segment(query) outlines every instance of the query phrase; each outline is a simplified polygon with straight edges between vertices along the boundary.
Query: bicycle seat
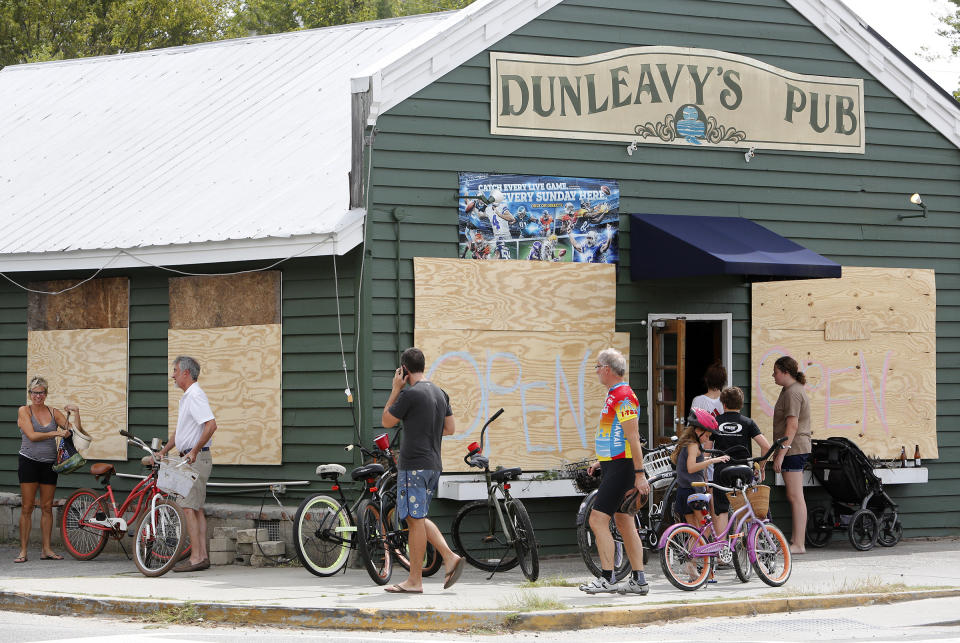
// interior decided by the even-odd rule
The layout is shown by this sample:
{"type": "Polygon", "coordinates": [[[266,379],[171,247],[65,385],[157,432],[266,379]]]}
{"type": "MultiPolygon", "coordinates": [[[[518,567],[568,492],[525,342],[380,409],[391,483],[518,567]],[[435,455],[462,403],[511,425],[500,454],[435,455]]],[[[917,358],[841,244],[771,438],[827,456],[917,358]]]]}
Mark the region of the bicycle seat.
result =
{"type": "Polygon", "coordinates": [[[517,466],[512,468],[508,468],[492,472],[491,479],[497,482],[504,482],[518,479],[523,470],[517,466]]]}
{"type": "Polygon", "coordinates": [[[316,475],[322,478],[335,480],[340,476],[346,474],[346,469],[342,465],[336,464],[326,464],[324,465],[319,465],[316,469],[316,475]]]}
{"type": "Polygon", "coordinates": [[[358,467],[352,470],[351,475],[352,479],[355,481],[371,478],[376,478],[383,474],[385,470],[383,465],[378,463],[372,463],[358,467]]]}
{"type": "Polygon", "coordinates": [[[733,465],[723,469],[719,475],[719,482],[722,486],[735,488],[739,486],[745,486],[751,484],[753,480],[754,472],[752,467],[747,465],[733,465]]]}
{"type": "Polygon", "coordinates": [[[90,467],[90,472],[95,478],[99,479],[103,478],[104,483],[108,484],[110,478],[115,471],[114,465],[106,463],[95,463],[90,467]]]}

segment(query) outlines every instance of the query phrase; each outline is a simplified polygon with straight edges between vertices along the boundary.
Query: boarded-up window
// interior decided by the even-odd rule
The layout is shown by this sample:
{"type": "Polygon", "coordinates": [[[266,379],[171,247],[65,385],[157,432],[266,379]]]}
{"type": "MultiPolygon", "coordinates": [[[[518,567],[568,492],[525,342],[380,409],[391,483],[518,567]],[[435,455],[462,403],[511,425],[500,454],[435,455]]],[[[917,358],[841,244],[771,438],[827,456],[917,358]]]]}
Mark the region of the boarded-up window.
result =
{"type": "Polygon", "coordinates": [[[807,379],[806,389],[812,405],[811,421],[815,439],[841,435],[854,441],[869,455],[894,459],[905,445],[910,456],[917,444],[924,458],[938,458],[936,434],[936,293],[934,272],[927,270],[844,267],[842,279],[831,279],[758,283],[753,285],[752,326],[753,417],[769,437],[772,427],[772,409],[780,390],[772,380],[773,363],[782,355],[794,356],[807,379]]]}
{"type": "Polygon", "coordinates": [[[426,353],[427,377],[449,393],[458,433],[443,440],[444,471],[467,471],[462,459],[468,443],[478,440],[481,426],[501,406],[506,412],[487,431],[488,444],[483,449],[493,463],[535,470],[557,468],[564,462],[593,457],[595,432],[607,391],[598,381],[594,367],[599,350],[613,346],[629,357],[629,333],[615,333],[615,268],[608,265],[549,264],[532,262],[479,262],[444,259],[414,259],[415,284],[415,344],[426,353]]]}
{"type": "MultiPolygon", "coordinates": [[[[181,354],[192,357],[201,364],[200,384],[208,397],[218,425],[213,441],[212,453],[215,464],[282,464],[281,344],[281,279],[279,270],[238,275],[174,278],[170,280],[170,328],[168,332],[168,363],[181,354]]],[[[181,390],[170,379],[168,389],[168,420],[170,434],[175,431],[181,390]]]]}
{"type": "Polygon", "coordinates": [[[58,295],[30,293],[28,300],[28,343],[27,380],[38,374],[49,382],[49,394],[46,403],[61,410],[65,404],[72,403],[79,407],[84,429],[94,438],[85,456],[90,459],[125,460],[127,456],[126,439],[117,432],[127,429],[129,282],[127,278],[102,278],[88,281],[74,288],[78,281],[47,281],[28,284],[32,290],[51,292],[72,288],[58,295]]]}

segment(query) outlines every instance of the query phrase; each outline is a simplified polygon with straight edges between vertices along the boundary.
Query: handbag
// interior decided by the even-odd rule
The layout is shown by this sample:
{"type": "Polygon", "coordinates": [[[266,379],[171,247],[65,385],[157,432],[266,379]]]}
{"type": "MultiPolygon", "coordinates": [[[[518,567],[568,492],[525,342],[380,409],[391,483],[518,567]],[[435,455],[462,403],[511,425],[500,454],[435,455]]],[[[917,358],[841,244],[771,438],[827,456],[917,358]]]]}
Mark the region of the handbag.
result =
{"type": "Polygon", "coordinates": [[[86,460],[79,453],[74,445],[72,433],[68,437],[60,439],[57,449],[57,462],[52,468],[57,474],[68,474],[82,467],[86,464],[86,460]]]}

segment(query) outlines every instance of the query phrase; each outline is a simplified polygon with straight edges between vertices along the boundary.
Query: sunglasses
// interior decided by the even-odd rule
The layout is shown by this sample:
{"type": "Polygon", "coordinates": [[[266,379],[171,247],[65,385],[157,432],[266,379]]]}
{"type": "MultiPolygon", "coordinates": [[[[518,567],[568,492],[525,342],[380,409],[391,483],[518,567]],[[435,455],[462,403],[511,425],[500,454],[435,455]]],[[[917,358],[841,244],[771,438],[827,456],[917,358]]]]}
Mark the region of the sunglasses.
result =
{"type": "Polygon", "coordinates": [[[38,391],[32,390],[28,392],[32,395],[46,395],[48,391],[42,390],[38,391]]]}

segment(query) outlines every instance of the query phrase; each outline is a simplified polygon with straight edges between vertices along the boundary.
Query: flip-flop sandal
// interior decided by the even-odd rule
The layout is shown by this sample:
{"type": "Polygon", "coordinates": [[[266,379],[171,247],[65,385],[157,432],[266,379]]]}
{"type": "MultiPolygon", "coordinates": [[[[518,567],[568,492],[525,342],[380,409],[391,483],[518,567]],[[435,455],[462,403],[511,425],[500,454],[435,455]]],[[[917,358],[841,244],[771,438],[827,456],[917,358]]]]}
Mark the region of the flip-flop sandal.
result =
{"type": "Polygon", "coordinates": [[[27,557],[25,556],[20,556],[16,558],[15,558],[13,562],[16,563],[24,563],[28,561],[27,557]]]}
{"type": "Polygon", "coordinates": [[[41,556],[41,560],[64,560],[63,556],[57,554],[53,554],[48,556],[46,555],[41,556]]]}
{"type": "Polygon", "coordinates": [[[421,590],[413,590],[405,588],[398,584],[396,584],[389,587],[384,588],[387,593],[402,594],[406,593],[413,594],[421,594],[424,592],[421,590]]]}
{"type": "Polygon", "coordinates": [[[445,581],[442,589],[447,589],[457,582],[463,571],[465,559],[462,556],[450,571],[445,577],[445,581]]]}

